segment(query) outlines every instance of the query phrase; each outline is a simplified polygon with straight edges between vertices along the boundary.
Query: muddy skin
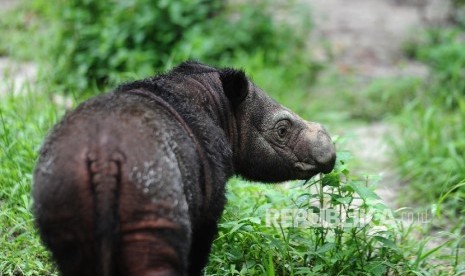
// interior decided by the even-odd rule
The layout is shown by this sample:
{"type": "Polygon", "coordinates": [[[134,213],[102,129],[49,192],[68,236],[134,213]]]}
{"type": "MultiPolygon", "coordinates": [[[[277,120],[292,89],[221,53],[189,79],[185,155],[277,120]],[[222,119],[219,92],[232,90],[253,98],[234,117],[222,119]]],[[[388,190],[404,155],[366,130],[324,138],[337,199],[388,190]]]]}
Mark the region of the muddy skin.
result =
{"type": "Polygon", "coordinates": [[[242,71],[231,69],[218,69],[194,62],[186,62],[166,74],[122,85],[113,92],[90,99],[65,116],[53,129],[43,144],[35,170],[33,184],[34,214],[43,242],[51,251],[60,271],[65,275],[199,275],[207,262],[212,242],[217,232],[217,224],[225,204],[225,186],[227,179],[237,174],[247,179],[266,182],[277,182],[295,179],[307,179],[321,172],[328,173],[333,169],[335,161],[335,149],[329,136],[319,124],[304,121],[294,113],[275,102],[249,80],[242,71]]]}

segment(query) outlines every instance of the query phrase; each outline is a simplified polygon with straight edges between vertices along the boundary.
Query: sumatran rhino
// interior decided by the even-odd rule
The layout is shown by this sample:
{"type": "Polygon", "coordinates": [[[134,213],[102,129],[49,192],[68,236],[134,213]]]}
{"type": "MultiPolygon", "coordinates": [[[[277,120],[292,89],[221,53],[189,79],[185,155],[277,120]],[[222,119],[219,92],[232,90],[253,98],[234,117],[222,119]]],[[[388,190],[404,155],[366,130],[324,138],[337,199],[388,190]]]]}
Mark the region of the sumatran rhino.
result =
{"type": "Polygon", "coordinates": [[[55,126],[42,147],[34,175],[33,195],[34,201],[33,210],[42,240],[51,251],[60,271],[65,275],[199,275],[206,264],[213,239],[217,231],[217,224],[225,204],[225,186],[227,179],[236,174],[247,179],[266,182],[277,182],[295,179],[308,179],[320,172],[327,173],[333,169],[335,161],[335,149],[329,136],[320,124],[305,121],[289,110],[274,101],[248,79],[242,71],[231,69],[217,69],[194,62],[185,62],[167,74],[119,86],[114,92],[96,97],[85,102],[68,114],[55,126]]]}

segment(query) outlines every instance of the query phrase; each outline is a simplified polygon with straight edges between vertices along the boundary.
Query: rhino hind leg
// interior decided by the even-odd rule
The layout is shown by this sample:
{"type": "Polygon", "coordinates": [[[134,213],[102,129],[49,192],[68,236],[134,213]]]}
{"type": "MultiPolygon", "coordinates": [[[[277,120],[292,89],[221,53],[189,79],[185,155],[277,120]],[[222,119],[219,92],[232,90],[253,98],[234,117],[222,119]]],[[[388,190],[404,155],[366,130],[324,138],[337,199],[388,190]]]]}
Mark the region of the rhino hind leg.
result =
{"type": "Polygon", "coordinates": [[[128,230],[123,230],[124,234],[121,241],[120,256],[123,275],[185,275],[185,272],[182,253],[183,241],[176,225],[162,219],[160,219],[152,223],[142,222],[137,225],[138,229],[134,231],[128,230]]]}
{"type": "MultiPolygon", "coordinates": [[[[121,154],[110,148],[101,148],[97,154],[54,155],[52,150],[41,159],[35,176],[34,197],[34,212],[42,240],[51,251],[63,276],[132,275],[187,275],[188,257],[191,240],[191,233],[188,208],[182,185],[182,179],[172,159],[166,158],[148,162],[160,151],[152,145],[139,142],[146,154],[127,160],[121,160],[121,154]],[[144,190],[145,184],[139,180],[154,178],[161,179],[161,183],[155,183],[148,194],[144,190]],[[135,167],[142,168],[138,178],[130,175],[135,167]],[[154,176],[153,172],[163,173],[159,176],[154,176]]],[[[119,145],[122,149],[124,153],[124,145],[119,145]]]]}
{"type": "Polygon", "coordinates": [[[122,183],[119,193],[120,197],[118,201],[119,227],[120,242],[117,262],[123,275],[186,275],[189,250],[191,242],[191,225],[187,200],[184,192],[182,178],[175,155],[168,146],[153,145],[155,138],[139,142],[144,151],[133,155],[123,168],[122,183]],[[158,159],[153,156],[164,156],[158,159]]]}
{"type": "MultiPolygon", "coordinates": [[[[42,203],[36,209],[37,224],[45,245],[50,249],[63,276],[82,275],[86,276],[109,275],[186,275],[188,250],[190,245],[190,224],[188,220],[188,213],[184,208],[178,209],[170,201],[166,202],[164,194],[160,198],[145,195],[137,184],[127,178],[124,173],[120,176],[113,174],[120,170],[125,171],[125,163],[121,169],[112,162],[100,162],[96,160],[86,162],[91,171],[87,174],[79,172],[80,166],[75,170],[62,170],[60,174],[67,175],[62,179],[44,179],[39,176],[36,183],[54,187],[65,186],[58,197],[53,197],[53,193],[37,192],[35,200],[42,203]],[[87,180],[91,180],[92,185],[88,185],[87,180]]],[[[163,191],[181,199],[184,195],[177,195],[181,190],[163,191]]]]}
{"type": "Polygon", "coordinates": [[[118,262],[123,275],[186,275],[187,267],[187,256],[191,241],[190,232],[190,224],[188,220],[188,213],[183,209],[177,209],[172,203],[163,196],[154,200],[153,198],[141,196],[139,189],[133,189],[137,186],[132,183],[128,185],[123,185],[122,197],[120,208],[120,233],[119,258],[118,262]],[[127,190],[135,190],[132,192],[127,190]]]}
{"type": "Polygon", "coordinates": [[[87,276],[99,275],[95,269],[99,266],[95,258],[96,254],[95,248],[91,245],[84,245],[82,241],[77,240],[73,238],[79,234],[77,232],[73,233],[71,229],[64,229],[62,228],[59,230],[50,229],[41,231],[41,236],[46,246],[51,250],[58,267],[63,276],[76,276],[80,275],[87,276]],[[62,231],[66,231],[69,230],[67,235],[63,235],[62,231]]]}

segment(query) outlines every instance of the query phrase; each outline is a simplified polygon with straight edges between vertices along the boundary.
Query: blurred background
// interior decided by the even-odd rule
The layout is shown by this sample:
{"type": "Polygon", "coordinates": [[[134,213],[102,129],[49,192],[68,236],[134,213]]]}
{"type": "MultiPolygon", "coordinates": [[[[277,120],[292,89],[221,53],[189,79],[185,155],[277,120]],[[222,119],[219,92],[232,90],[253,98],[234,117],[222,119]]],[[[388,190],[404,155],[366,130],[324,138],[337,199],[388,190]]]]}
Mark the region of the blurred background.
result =
{"type": "Polygon", "coordinates": [[[234,178],[229,185],[229,201],[206,275],[308,275],[324,273],[332,275],[342,272],[355,275],[464,275],[465,197],[465,1],[461,0],[252,0],[178,0],[56,0],[0,0],[0,252],[0,275],[53,275],[57,273],[49,256],[38,240],[29,208],[31,176],[37,152],[47,132],[65,112],[91,96],[109,91],[120,83],[148,77],[167,70],[185,60],[191,59],[218,66],[242,68],[261,87],[279,102],[311,121],[322,122],[336,141],[339,155],[338,167],[335,172],[314,182],[321,189],[316,191],[301,183],[273,187],[248,183],[234,178]],[[302,202],[312,200],[310,192],[329,199],[330,204],[350,210],[353,198],[362,199],[361,208],[372,210],[421,210],[427,214],[427,224],[409,224],[403,221],[392,224],[377,223],[383,230],[335,228],[337,230],[265,227],[262,222],[266,208],[303,208],[302,202]]]}

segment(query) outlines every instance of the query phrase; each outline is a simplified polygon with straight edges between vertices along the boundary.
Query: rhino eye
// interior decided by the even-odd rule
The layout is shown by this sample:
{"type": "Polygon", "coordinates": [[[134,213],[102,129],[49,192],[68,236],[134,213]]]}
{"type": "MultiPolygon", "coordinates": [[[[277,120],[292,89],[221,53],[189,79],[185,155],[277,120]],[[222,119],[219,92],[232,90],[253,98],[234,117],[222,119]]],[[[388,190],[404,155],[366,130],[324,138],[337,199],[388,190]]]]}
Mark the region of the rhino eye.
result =
{"type": "Polygon", "coordinates": [[[279,127],[278,130],[278,135],[282,138],[284,138],[287,133],[287,128],[283,126],[281,127],[279,127]]]}
{"type": "Polygon", "coordinates": [[[288,134],[290,126],[290,122],[287,120],[281,120],[283,121],[279,121],[276,125],[276,129],[275,127],[278,137],[282,139],[285,138],[288,134]]]}

